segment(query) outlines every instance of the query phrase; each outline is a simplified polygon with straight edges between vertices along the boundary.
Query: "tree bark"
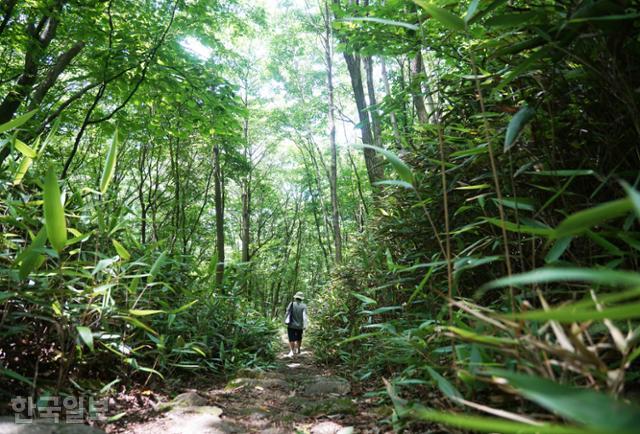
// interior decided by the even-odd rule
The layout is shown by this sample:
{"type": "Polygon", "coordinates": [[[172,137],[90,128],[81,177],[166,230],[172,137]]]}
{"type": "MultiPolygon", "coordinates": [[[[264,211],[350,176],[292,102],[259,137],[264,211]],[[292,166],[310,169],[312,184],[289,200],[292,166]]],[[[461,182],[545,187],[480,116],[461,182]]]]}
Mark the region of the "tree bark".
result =
{"type": "Polygon", "coordinates": [[[215,205],[216,243],[217,259],[215,280],[216,286],[221,292],[223,294],[225,293],[223,285],[225,256],[224,225],[224,212],[222,192],[222,183],[220,165],[220,150],[217,144],[214,147],[214,201],[215,205]]]}
{"type": "Polygon", "coordinates": [[[382,148],[382,131],[380,119],[376,108],[377,102],[375,94],[375,87],[373,77],[373,60],[371,56],[366,56],[364,59],[364,66],[367,83],[369,102],[369,112],[371,116],[373,131],[373,137],[375,145],[382,148]]]}
{"type": "MultiPolygon", "coordinates": [[[[346,62],[357,108],[359,119],[359,123],[362,134],[362,142],[366,145],[372,145],[374,144],[369,115],[367,111],[367,107],[362,79],[361,64],[361,59],[359,55],[350,53],[346,50],[343,54],[346,62]]],[[[364,148],[364,156],[368,177],[374,192],[378,190],[374,186],[375,182],[380,181],[383,177],[383,168],[380,157],[373,149],[364,148]]],[[[334,5],[340,6],[340,0],[333,0],[334,5]]]]}
{"type": "Polygon", "coordinates": [[[411,81],[411,89],[414,106],[420,123],[428,123],[429,119],[429,116],[427,111],[422,93],[421,80],[420,75],[423,70],[423,61],[421,52],[419,50],[412,60],[411,67],[411,72],[412,76],[411,81]]]}
{"type": "Polygon", "coordinates": [[[30,93],[33,86],[37,79],[38,71],[41,59],[46,49],[55,35],[58,22],[56,18],[45,16],[41,20],[38,26],[31,24],[28,28],[27,32],[30,36],[26,51],[23,70],[14,87],[5,97],[0,105],[0,124],[10,121],[20,106],[30,93]]]}
{"type": "Polygon", "coordinates": [[[68,50],[60,55],[53,66],[51,68],[42,82],[36,88],[31,99],[30,106],[30,110],[38,107],[46,95],[47,93],[56,82],[58,78],[71,62],[81,51],[85,46],[85,42],[81,41],[75,44],[68,50]]]}
{"type": "Polygon", "coordinates": [[[340,226],[339,208],[337,190],[337,155],[334,94],[332,52],[331,16],[329,10],[329,0],[325,0],[325,56],[327,72],[328,114],[328,125],[331,154],[330,174],[329,175],[332,210],[332,225],[334,237],[335,261],[338,264],[342,262],[342,240],[340,226]]]}
{"type": "MultiPolygon", "coordinates": [[[[11,120],[21,105],[31,92],[33,86],[37,79],[39,67],[43,56],[52,39],[55,37],[58,21],[53,15],[42,17],[37,26],[32,23],[27,27],[28,39],[24,61],[24,66],[22,72],[15,85],[4,98],[0,104],[0,125],[5,123],[11,120]]],[[[10,147],[6,146],[0,150],[0,165],[4,162],[10,151],[10,147]]],[[[61,2],[56,2],[55,7],[58,11],[61,7],[61,2]]]]}
{"type": "MultiPolygon", "coordinates": [[[[402,147],[402,136],[401,136],[395,112],[391,110],[390,117],[394,138],[397,147],[400,148],[402,147]]],[[[391,89],[388,76],[385,59],[381,58],[382,75],[387,96],[390,98],[392,97],[391,93],[391,89]]]]}
{"type": "Polygon", "coordinates": [[[0,6],[0,10],[2,14],[2,20],[0,23],[0,35],[2,35],[12,17],[13,10],[18,0],[4,0],[0,6]]]}

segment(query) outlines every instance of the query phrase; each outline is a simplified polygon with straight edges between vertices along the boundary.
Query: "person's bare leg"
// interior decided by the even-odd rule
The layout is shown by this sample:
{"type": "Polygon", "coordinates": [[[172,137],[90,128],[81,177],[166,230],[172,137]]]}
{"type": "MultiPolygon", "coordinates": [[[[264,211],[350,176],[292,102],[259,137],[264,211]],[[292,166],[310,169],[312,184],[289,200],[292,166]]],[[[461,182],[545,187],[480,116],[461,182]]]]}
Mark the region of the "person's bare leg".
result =
{"type": "Polygon", "coordinates": [[[295,346],[296,342],[294,341],[289,341],[290,351],[289,356],[295,354],[296,344],[295,346]]]}

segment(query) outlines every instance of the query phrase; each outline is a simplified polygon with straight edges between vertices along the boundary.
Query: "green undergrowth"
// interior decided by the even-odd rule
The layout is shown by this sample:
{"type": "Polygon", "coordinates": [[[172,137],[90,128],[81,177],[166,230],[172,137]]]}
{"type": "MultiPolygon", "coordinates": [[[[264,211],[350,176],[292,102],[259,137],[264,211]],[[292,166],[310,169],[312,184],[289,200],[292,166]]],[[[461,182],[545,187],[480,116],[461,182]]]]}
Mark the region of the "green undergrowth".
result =
{"type": "MultiPolygon", "coordinates": [[[[0,262],[0,306],[0,377],[3,383],[1,400],[7,401],[15,395],[44,396],[61,393],[106,393],[137,383],[174,383],[199,376],[226,375],[242,368],[253,368],[271,364],[279,347],[279,337],[276,323],[260,314],[238,296],[212,292],[208,271],[199,269],[195,258],[173,252],[167,240],[142,244],[126,230],[130,215],[108,190],[113,173],[112,157],[117,150],[118,140],[116,131],[113,141],[107,144],[105,167],[98,192],[76,183],[68,183],[61,190],[55,166],[38,161],[17,179],[9,170],[2,172],[0,182],[0,223],[3,229],[0,262]]],[[[19,161],[12,164],[19,170],[19,161]]]]}
{"type": "Polygon", "coordinates": [[[383,51],[399,40],[381,32],[392,29],[409,37],[412,29],[420,31],[418,46],[442,62],[431,64],[433,77],[422,79],[443,103],[429,122],[405,131],[394,152],[373,148],[386,158],[389,182],[382,183],[375,204],[377,212],[351,248],[350,260],[334,270],[329,289],[318,299],[317,325],[312,332],[320,360],[350,368],[354,379],[375,387],[374,395],[387,397],[396,410],[389,422],[397,429],[425,421],[477,432],[633,432],[640,423],[640,408],[636,402],[640,385],[640,275],[638,271],[640,228],[637,115],[613,95],[624,95],[636,104],[639,96],[623,89],[637,89],[637,60],[628,53],[639,53],[637,9],[606,1],[560,2],[418,2],[414,14],[381,7],[349,10],[365,24],[340,27],[353,50],[383,51]],[[385,43],[370,40],[376,33],[385,43]]]}

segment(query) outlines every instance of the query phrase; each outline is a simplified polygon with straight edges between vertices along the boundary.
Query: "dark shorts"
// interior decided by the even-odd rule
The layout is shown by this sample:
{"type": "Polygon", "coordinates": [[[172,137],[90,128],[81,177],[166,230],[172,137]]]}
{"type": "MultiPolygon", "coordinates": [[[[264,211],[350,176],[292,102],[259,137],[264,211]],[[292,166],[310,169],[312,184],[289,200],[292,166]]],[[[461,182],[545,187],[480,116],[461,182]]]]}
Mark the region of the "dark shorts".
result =
{"type": "Polygon", "coordinates": [[[289,341],[292,342],[300,341],[302,340],[303,330],[299,329],[287,328],[288,336],[289,341]]]}

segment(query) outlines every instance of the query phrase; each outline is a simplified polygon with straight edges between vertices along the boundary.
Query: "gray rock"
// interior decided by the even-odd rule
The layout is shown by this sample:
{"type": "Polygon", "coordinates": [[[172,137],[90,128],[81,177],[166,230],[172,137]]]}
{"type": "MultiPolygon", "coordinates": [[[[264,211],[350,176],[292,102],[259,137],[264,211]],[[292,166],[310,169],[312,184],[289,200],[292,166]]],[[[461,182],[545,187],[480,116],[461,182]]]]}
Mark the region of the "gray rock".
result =
{"type": "Polygon", "coordinates": [[[351,388],[350,384],[346,379],[335,376],[317,376],[304,386],[304,395],[314,395],[312,396],[335,394],[340,395],[344,395],[350,392],[351,388]]]}
{"type": "Polygon", "coordinates": [[[250,378],[235,378],[227,383],[224,390],[229,391],[241,387],[260,387],[264,389],[289,389],[290,387],[289,383],[283,379],[275,378],[266,378],[262,379],[250,378]]]}
{"type": "Polygon", "coordinates": [[[160,403],[157,407],[157,411],[166,411],[178,408],[191,407],[206,406],[208,402],[207,398],[201,396],[195,392],[188,392],[177,395],[173,400],[164,403],[160,403]]]}
{"type": "Polygon", "coordinates": [[[237,432],[232,430],[228,430],[224,422],[220,417],[224,411],[221,408],[213,406],[193,406],[187,407],[181,406],[173,409],[166,415],[166,420],[170,421],[167,427],[164,431],[168,434],[197,433],[204,433],[215,434],[231,432],[237,432]]]}
{"type": "Polygon", "coordinates": [[[302,415],[315,417],[323,415],[355,415],[357,412],[357,406],[351,399],[342,397],[316,398],[291,397],[288,400],[295,409],[302,415]]]}
{"type": "Polygon", "coordinates": [[[170,403],[172,407],[183,407],[204,406],[207,404],[208,400],[195,392],[188,392],[177,395],[170,403]]]}
{"type": "Polygon", "coordinates": [[[342,430],[343,426],[334,422],[330,421],[326,421],[317,424],[312,427],[310,431],[311,434],[336,434],[342,430]]]}

